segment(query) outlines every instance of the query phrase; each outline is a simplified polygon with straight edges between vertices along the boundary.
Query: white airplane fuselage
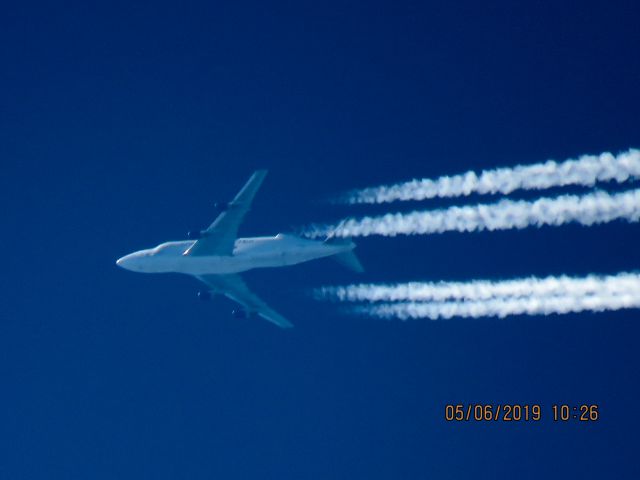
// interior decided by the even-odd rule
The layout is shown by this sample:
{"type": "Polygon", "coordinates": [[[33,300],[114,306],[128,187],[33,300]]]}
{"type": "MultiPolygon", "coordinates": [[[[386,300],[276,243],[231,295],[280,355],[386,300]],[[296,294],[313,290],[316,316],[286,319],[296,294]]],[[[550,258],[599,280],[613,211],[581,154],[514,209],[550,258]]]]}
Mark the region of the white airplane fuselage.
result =
{"type": "Polygon", "coordinates": [[[163,243],[154,248],[137,251],[119,258],[116,263],[123,268],[133,271],[147,273],[180,273],[194,275],[221,275],[238,273],[257,268],[279,267],[293,265],[333,255],[352,250],[356,245],[351,242],[335,244],[301,238],[291,235],[278,234],[274,237],[239,238],[235,242],[232,256],[193,256],[184,254],[196,240],[175,241],[163,243]]]}

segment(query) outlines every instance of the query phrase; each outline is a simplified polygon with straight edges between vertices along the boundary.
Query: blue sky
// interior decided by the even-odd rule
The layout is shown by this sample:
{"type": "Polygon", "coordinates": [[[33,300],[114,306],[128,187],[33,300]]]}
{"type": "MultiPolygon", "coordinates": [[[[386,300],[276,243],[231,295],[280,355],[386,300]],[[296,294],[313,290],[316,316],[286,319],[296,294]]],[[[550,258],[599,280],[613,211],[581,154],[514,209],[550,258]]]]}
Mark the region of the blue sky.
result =
{"type": "MultiPolygon", "coordinates": [[[[30,2],[4,6],[0,21],[0,136],[3,272],[0,278],[1,477],[6,478],[478,478],[600,477],[637,478],[638,311],[499,319],[393,322],[339,315],[335,305],[314,303],[309,288],[359,279],[328,260],[282,270],[251,272],[245,277],[254,290],[297,325],[285,333],[264,322],[234,320],[228,301],[197,302],[195,280],[175,275],[148,276],[122,271],[113,262],[123,254],[183,235],[212,221],[212,202],[231,198],[255,167],[271,171],[241,232],[245,235],[275,234],[311,222],[385,211],[390,207],[331,206],[320,200],[346,189],[402,180],[639,147],[640,70],[635,2],[527,3],[322,2],[154,3],[57,4],[30,2]],[[448,403],[540,403],[549,413],[551,403],[598,403],[603,417],[595,424],[555,423],[548,418],[537,424],[451,424],[444,421],[444,406],[448,403]]],[[[457,280],[633,271],[640,267],[638,224],[615,223],[589,228],[578,226],[392,239],[372,238],[357,241],[366,281],[457,280]]]]}

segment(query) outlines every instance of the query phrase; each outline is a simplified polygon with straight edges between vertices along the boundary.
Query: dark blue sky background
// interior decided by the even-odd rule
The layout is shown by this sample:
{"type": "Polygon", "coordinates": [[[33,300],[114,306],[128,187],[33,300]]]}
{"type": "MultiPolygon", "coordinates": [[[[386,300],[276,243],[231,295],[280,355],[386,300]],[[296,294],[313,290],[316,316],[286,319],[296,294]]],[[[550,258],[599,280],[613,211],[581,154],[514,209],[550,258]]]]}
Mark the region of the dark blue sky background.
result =
{"type": "MultiPolygon", "coordinates": [[[[241,233],[248,235],[272,234],[314,221],[331,220],[381,209],[334,207],[318,201],[330,194],[354,187],[640,146],[640,56],[637,2],[345,2],[121,3],[18,3],[4,5],[0,17],[0,144],[3,272],[0,278],[0,478],[350,478],[638,478],[639,312],[470,320],[390,322],[338,315],[335,305],[315,303],[305,292],[312,287],[358,279],[327,260],[281,270],[249,272],[247,282],[297,327],[284,332],[265,322],[234,320],[228,300],[196,301],[197,281],[176,275],[145,276],[122,271],[113,264],[120,255],[183,235],[212,221],[212,201],[229,199],[257,166],[271,170],[241,233]],[[444,405],[449,402],[540,403],[546,419],[536,424],[446,424],[444,405]],[[551,403],[599,403],[602,419],[596,424],[555,423],[549,419],[551,403]]],[[[612,273],[640,269],[639,226],[620,222],[591,228],[577,227],[358,241],[367,281],[454,280],[560,274],[612,273]]]]}

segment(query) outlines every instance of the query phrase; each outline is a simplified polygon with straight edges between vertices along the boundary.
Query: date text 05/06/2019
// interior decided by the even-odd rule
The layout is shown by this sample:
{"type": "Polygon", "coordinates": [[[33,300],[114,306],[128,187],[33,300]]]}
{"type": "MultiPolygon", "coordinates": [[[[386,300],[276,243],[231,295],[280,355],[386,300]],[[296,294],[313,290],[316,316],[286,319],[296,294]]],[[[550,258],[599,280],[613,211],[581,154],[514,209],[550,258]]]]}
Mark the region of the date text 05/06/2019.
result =
{"type": "Polygon", "coordinates": [[[444,417],[447,422],[466,422],[470,421],[483,422],[538,422],[548,415],[553,421],[560,422],[594,422],[600,419],[599,405],[595,404],[579,404],[575,405],[565,404],[553,404],[547,409],[538,404],[445,404],[444,417]]]}

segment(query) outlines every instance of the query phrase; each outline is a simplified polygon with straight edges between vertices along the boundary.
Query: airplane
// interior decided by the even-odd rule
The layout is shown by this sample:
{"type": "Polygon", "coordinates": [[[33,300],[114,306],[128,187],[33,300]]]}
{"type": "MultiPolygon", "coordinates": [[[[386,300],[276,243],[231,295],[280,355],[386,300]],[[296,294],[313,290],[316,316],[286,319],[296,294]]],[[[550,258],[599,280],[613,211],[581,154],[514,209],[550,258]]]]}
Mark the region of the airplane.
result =
{"type": "Polygon", "coordinates": [[[272,237],[237,238],[238,229],[267,173],[267,170],[257,170],[231,202],[224,204],[214,204],[220,213],[207,229],[188,233],[188,240],[164,242],[155,247],[134,252],[120,258],[115,262],[118,266],[131,271],[147,273],[166,273],[171,272],[191,275],[205,284],[207,290],[200,290],[197,295],[200,299],[207,300],[217,294],[223,295],[240,304],[242,309],[231,312],[237,317],[244,318],[257,315],[283,328],[289,328],[294,325],[283,316],[272,309],[249,289],[239,274],[250,269],[288,266],[326,257],[332,257],[349,269],[360,273],[364,269],[353,251],[355,244],[349,239],[339,239],[329,235],[324,241],[312,240],[289,234],[280,233],[272,237]]]}

